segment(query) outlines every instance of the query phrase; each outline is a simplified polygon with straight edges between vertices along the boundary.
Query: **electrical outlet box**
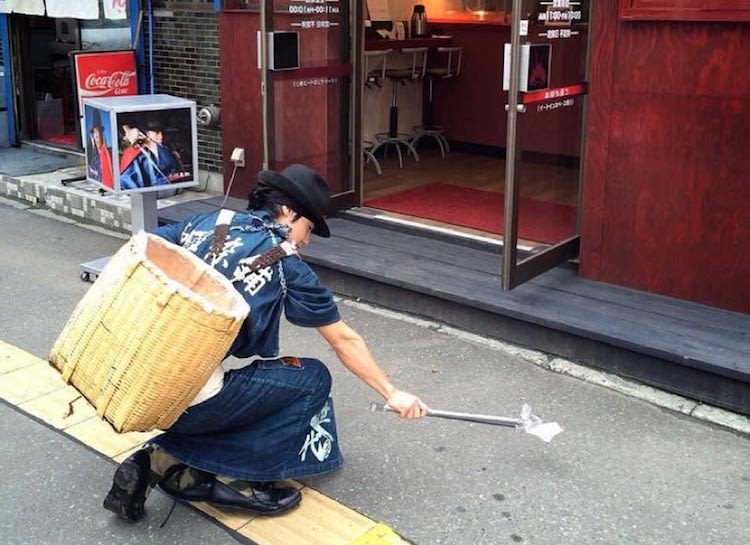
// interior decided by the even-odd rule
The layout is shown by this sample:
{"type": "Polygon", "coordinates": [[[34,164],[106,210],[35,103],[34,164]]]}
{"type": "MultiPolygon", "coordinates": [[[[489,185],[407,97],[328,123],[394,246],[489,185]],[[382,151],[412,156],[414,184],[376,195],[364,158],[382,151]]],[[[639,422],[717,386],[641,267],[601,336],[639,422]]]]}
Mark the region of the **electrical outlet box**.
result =
{"type": "Polygon", "coordinates": [[[235,147],[231,155],[230,160],[238,167],[245,167],[245,152],[244,148],[235,147]]]}

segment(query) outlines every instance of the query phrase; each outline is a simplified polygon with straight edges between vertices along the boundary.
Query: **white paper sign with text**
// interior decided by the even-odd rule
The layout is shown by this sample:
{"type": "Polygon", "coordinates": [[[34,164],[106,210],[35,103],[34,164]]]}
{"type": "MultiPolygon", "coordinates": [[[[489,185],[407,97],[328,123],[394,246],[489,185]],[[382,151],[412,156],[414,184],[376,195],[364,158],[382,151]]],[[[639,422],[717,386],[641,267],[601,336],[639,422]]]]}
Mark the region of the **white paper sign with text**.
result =
{"type": "Polygon", "coordinates": [[[127,0],[103,0],[104,14],[105,19],[125,19],[127,15],[126,10],[127,4],[127,0]]]}
{"type": "Polygon", "coordinates": [[[12,13],[10,12],[32,15],[44,15],[45,13],[44,0],[0,0],[0,13],[12,13]]]}

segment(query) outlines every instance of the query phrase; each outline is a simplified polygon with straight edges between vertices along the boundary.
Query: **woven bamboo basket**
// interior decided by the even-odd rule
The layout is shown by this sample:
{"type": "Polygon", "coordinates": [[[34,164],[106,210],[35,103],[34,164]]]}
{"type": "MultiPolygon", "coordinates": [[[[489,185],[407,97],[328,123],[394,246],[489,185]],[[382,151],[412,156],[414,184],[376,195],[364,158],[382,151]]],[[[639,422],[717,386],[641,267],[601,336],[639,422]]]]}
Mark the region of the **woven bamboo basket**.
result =
{"type": "Polygon", "coordinates": [[[111,258],[75,309],[52,348],[49,358],[50,363],[61,372],[64,380],[74,386],[118,432],[165,429],[175,421],[192,400],[224,357],[249,311],[248,305],[225,277],[190,252],[156,236],[141,232],[133,237],[111,258]]]}

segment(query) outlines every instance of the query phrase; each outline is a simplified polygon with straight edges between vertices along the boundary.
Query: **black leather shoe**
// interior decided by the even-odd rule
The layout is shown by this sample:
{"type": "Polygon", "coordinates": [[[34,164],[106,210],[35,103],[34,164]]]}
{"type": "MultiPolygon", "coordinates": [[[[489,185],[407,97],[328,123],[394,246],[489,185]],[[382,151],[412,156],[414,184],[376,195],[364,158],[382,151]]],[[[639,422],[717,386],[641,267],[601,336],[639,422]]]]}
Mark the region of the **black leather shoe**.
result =
{"type": "Polygon", "coordinates": [[[277,515],[286,511],[299,504],[301,500],[301,493],[295,487],[280,487],[272,483],[254,483],[244,492],[215,479],[213,488],[207,502],[218,507],[223,507],[243,509],[255,514],[268,516],[277,515]]]}
{"type": "Polygon", "coordinates": [[[117,514],[126,521],[139,521],[145,513],[144,505],[149,484],[150,470],[150,449],[141,449],[122,462],[118,467],[114,475],[112,486],[103,503],[104,508],[117,514]]]}
{"type": "Polygon", "coordinates": [[[163,491],[176,500],[185,501],[208,501],[216,480],[214,475],[188,466],[184,464],[178,464],[168,468],[159,482],[158,485],[163,491]],[[187,471],[192,482],[187,486],[179,486],[183,476],[187,471]]]}
{"type": "Polygon", "coordinates": [[[292,487],[278,487],[271,483],[248,483],[247,492],[241,491],[216,479],[214,475],[180,464],[169,468],[158,485],[163,491],[176,500],[187,501],[201,501],[209,503],[217,507],[241,509],[260,515],[274,515],[279,514],[299,504],[302,496],[298,490],[292,487]],[[190,471],[194,482],[186,487],[179,487],[183,471],[190,471]]]}

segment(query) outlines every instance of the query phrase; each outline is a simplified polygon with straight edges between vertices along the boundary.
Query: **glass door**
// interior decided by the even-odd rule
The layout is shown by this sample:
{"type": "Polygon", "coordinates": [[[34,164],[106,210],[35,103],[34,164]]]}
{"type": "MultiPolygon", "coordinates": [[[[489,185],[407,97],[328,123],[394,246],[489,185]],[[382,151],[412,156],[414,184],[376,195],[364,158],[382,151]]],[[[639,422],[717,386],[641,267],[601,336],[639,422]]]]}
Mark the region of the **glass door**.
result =
{"type": "Polygon", "coordinates": [[[507,109],[507,136],[504,211],[503,288],[509,290],[545,271],[578,255],[579,243],[580,188],[582,176],[591,12],[591,0],[513,0],[510,43],[505,46],[504,84],[509,93],[507,109]],[[527,239],[543,243],[532,246],[526,244],[527,239]]]}
{"type": "Polygon", "coordinates": [[[326,178],[334,195],[334,206],[338,208],[353,205],[356,193],[352,144],[352,89],[352,31],[349,0],[329,0],[313,2],[306,0],[262,0],[261,5],[261,22],[258,37],[259,62],[262,72],[264,147],[264,167],[279,170],[292,163],[303,163],[313,168],[326,178]]]}

